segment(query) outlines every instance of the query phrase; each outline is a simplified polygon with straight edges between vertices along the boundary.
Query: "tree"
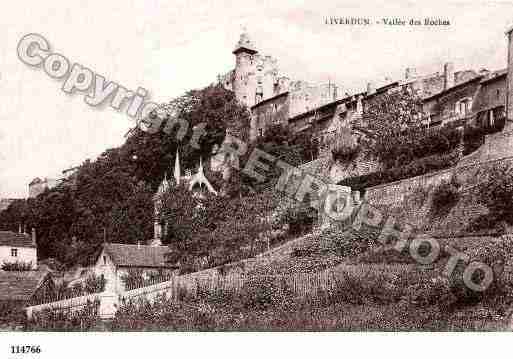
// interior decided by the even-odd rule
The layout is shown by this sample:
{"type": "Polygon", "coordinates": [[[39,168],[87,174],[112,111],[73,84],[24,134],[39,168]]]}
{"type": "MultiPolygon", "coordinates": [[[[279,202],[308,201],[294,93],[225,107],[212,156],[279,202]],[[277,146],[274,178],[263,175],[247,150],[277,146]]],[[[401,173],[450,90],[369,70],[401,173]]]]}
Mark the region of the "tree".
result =
{"type": "MultiPolygon", "coordinates": [[[[33,227],[37,229],[37,237],[40,259],[53,258],[67,265],[73,265],[77,263],[88,264],[105,239],[112,242],[125,243],[143,242],[152,238],[153,212],[152,194],[156,191],[165,173],[173,162],[176,151],[180,151],[182,165],[189,168],[198,164],[200,156],[207,161],[215,144],[221,144],[228,129],[238,136],[244,137],[249,127],[249,114],[246,107],[240,105],[233,93],[219,86],[210,86],[203,89],[190,91],[163,106],[167,122],[172,114],[189,121],[189,132],[180,143],[175,133],[166,134],[163,130],[151,135],[136,127],[121,147],[106,150],[94,161],[87,160],[79,168],[71,181],[44,192],[36,198],[14,202],[4,211],[0,212],[0,229],[17,231],[20,224],[29,230],[33,227]],[[190,145],[192,127],[204,122],[206,133],[199,140],[199,150],[190,145]]],[[[174,223],[178,234],[179,221],[174,223]]],[[[184,205],[191,202],[183,201],[184,205]]]]}
{"type": "Polygon", "coordinates": [[[396,149],[400,146],[403,150],[405,147],[400,145],[408,137],[414,141],[422,137],[424,132],[421,120],[422,118],[422,102],[420,96],[408,87],[396,90],[378,94],[367,100],[360,120],[352,124],[354,130],[364,135],[361,141],[364,147],[386,164],[392,166],[391,161],[395,164],[401,163],[404,159],[396,155],[396,149]]]}

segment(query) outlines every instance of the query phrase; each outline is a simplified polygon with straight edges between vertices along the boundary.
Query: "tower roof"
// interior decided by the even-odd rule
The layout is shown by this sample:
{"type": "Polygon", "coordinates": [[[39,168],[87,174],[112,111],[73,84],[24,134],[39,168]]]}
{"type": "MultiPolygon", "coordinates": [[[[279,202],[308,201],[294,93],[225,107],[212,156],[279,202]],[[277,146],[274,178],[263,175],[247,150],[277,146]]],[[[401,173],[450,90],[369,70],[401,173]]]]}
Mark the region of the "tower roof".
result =
{"type": "Polygon", "coordinates": [[[253,44],[246,31],[244,29],[240,36],[240,38],[233,52],[233,54],[237,54],[241,52],[246,52],[252,54],[254,54],[258,52],[253,44]]]}

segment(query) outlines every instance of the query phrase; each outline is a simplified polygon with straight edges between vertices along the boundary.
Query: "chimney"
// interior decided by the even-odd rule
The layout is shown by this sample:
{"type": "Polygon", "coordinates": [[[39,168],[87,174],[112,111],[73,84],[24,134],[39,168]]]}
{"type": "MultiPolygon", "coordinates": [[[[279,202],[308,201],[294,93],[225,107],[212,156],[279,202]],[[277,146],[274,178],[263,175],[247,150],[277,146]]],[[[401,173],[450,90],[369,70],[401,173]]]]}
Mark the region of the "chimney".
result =
{"type": "Polygon", "coordinates": [[[31,233],[32,239],[32,243],[33,245],[37,245],[36,240],[36,229],[34,228],[32,228],[31,233]]]}
{"type": "Polygon", "coordinates": [[[416,70],[417,69],[408,67],[408,68],[405,69],[405,80],[410,80],[416,77],[416,70]]]}
{"type": "Polygon", "coordinates": [[[373,82],[368,82],[367,85],[367,93],[365,94],[369,95],[373,93],[375,92],[373,91],[375,91],[373,82]]]}
{"type": "Polygon", "coordinates": [[[508,68],[506,84],[506,126],[510,126],[511,122],[510,122],[513,118],[513,26],[511,26],[506,32],[507,37],[508,41],[508,56],[507,63],[508,68]]]}
{"type": "Polygon", "coordinates": [[[455,78],[454,69],[454,64],[450,62],[444,64],[443,70],[444,76],[444,88],[442,89],[446,90],[454,86],[454,76],[455,78]]]}

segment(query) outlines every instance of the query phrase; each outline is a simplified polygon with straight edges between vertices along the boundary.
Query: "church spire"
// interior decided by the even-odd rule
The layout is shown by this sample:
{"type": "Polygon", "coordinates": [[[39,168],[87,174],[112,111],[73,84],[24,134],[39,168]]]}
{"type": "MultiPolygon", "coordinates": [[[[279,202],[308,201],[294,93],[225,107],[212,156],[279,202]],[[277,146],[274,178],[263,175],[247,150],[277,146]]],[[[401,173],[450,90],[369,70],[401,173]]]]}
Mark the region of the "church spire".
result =
{"type": "Polygon", "coordinates": [[[181,172],[180,169],[179,154],[178,149],[177,149],[175,158],[174,175],[175,180],[177,185],[181,184],[180,183],[181,172]]]}

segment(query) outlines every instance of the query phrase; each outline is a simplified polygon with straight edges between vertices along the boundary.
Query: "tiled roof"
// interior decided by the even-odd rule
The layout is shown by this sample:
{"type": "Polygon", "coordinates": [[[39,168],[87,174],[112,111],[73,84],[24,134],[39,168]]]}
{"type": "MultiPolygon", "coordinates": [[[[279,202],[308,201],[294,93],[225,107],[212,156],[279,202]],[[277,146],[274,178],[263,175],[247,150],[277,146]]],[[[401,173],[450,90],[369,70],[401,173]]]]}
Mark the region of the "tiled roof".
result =
{"type": "Polygon", "coordinates": [[[30,235],[24,234],[8,231],[0,231],[0,246],[24,247],[36,247],[32,242],[30,235]]]}
{"type": "Polygon", "coordinates": [[[48,271],[0,271],[0,301],[13,300],[20,300],[24,301],[29,300],[43,282],[50,274],[48,271]]]}
{"type": "Polygon", "coordinates": [[[170,268],[175,266],[168,264],[165,255],[169,252],[169,248],[165,246],[131,245],[123,244],[105,244],[104,247],[106,251],[116,266],[136,267],[170,268]]]}

